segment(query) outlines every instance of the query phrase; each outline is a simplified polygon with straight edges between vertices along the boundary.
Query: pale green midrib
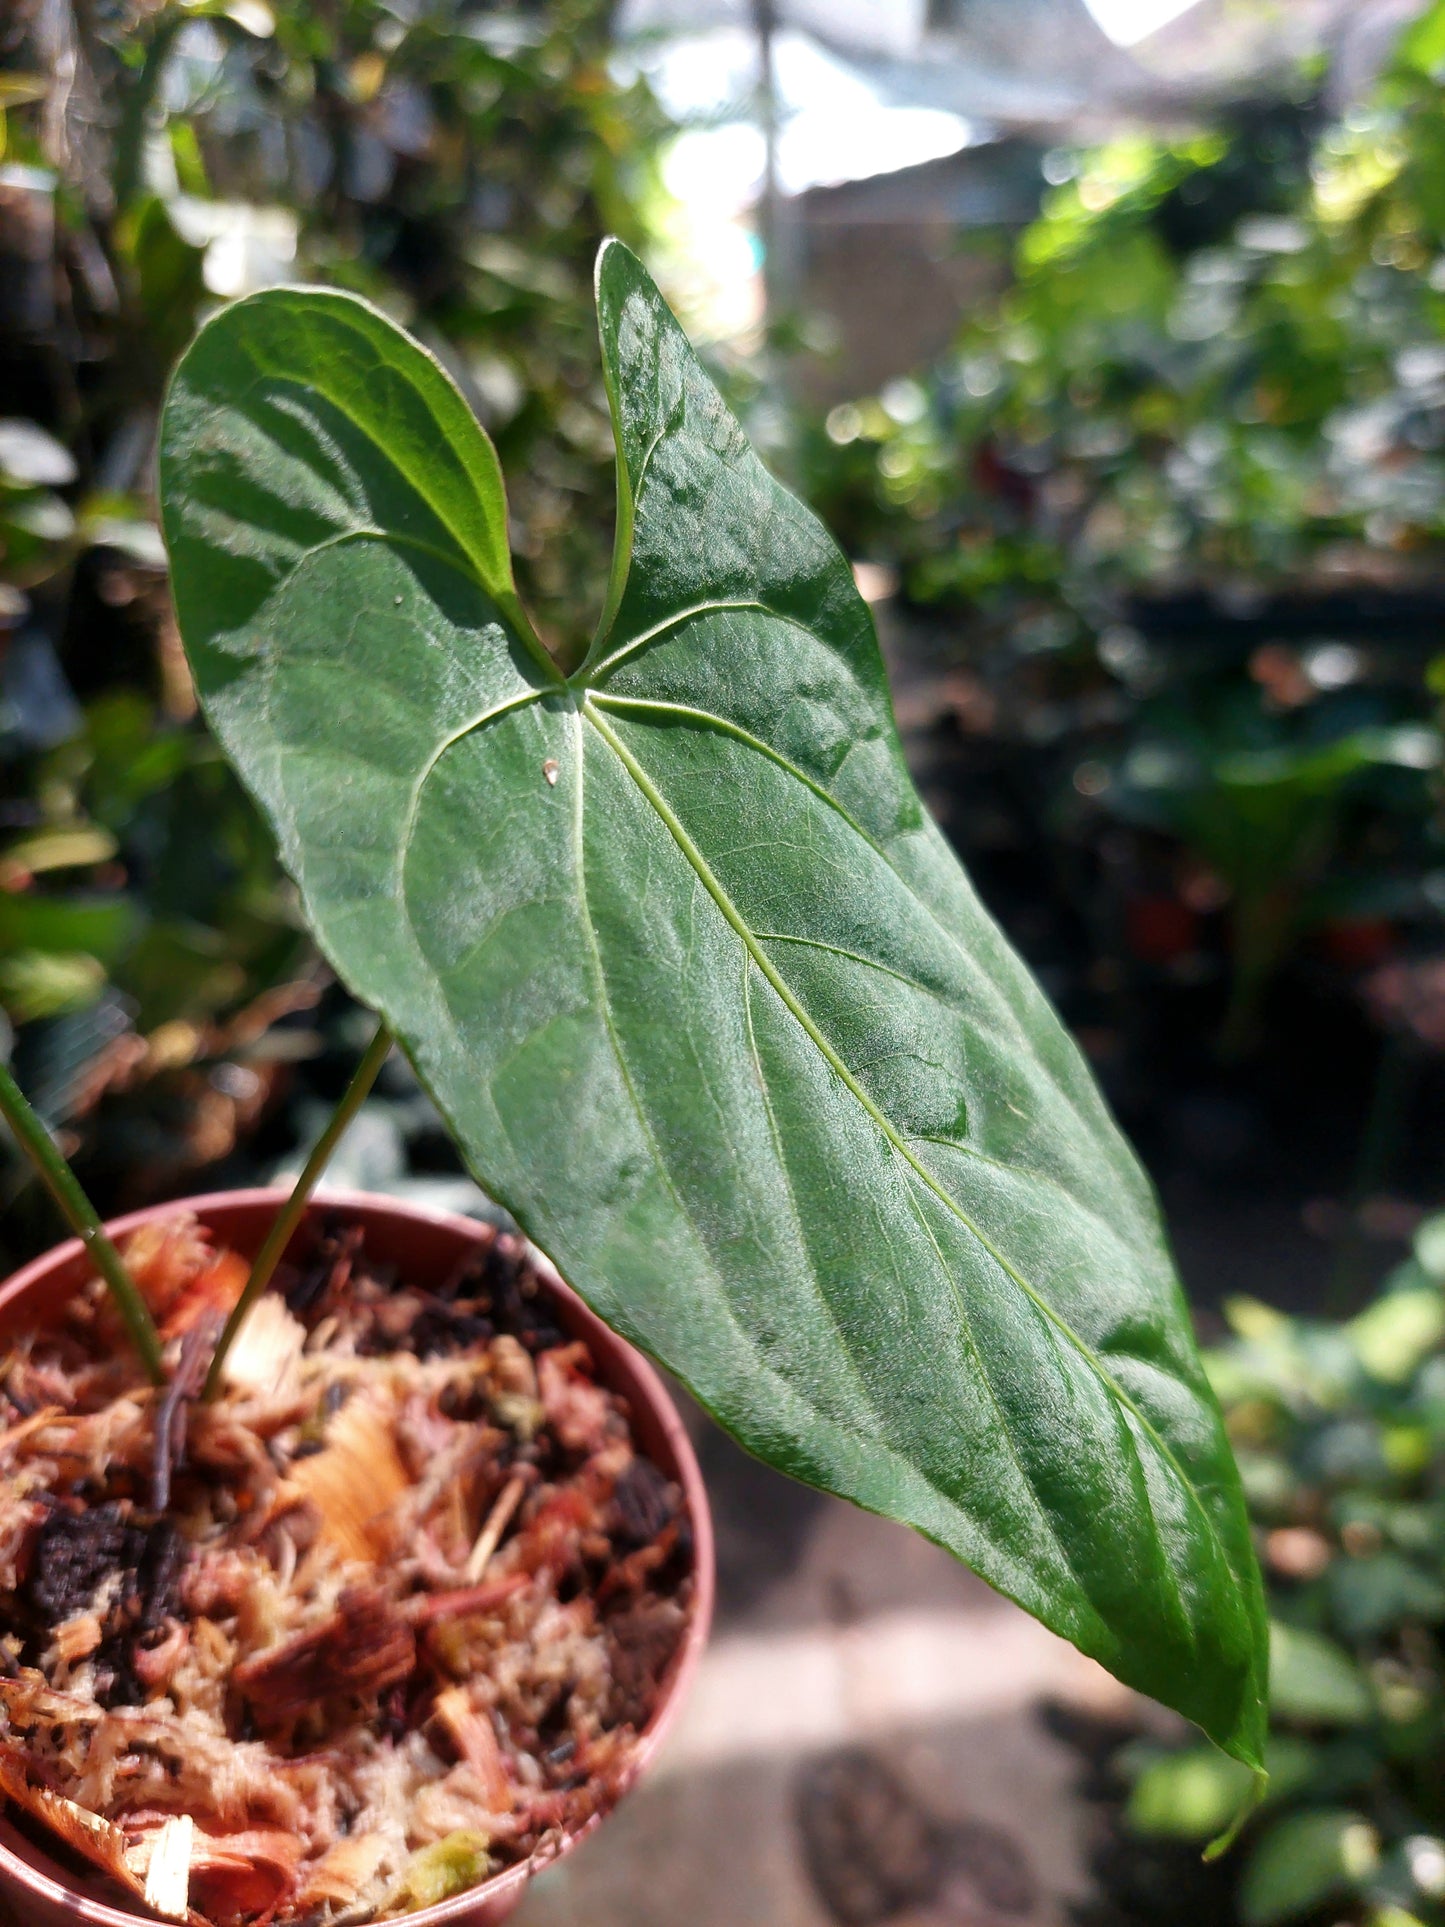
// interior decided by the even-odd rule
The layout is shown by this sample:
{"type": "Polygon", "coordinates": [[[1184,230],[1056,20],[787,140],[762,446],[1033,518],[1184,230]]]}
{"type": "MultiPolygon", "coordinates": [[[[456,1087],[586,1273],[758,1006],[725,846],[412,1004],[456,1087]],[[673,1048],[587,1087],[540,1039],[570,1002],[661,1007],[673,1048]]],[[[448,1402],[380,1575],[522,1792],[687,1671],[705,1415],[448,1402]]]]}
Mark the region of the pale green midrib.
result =
{"type": "Polygon", "coordinates": [[[527,707],[554,691],[529,689],[497,702],[475,715],[440,742],[423,765],[413,784],[401,833],[398,839],[399,875],[403,882],[425,789],[444,757],[460,743],[501,717],[527,707]]]}
{"type": "MultiPolygon", "coordinates": [[[[904,1189],[913,1215],[934,1253],[940,1271],[957,1306],[960,1324],[977,1370],[1022,1483],[1056,1549],[1066,1572],[1106,1636],[1106,1641],[1116,1653],[1120,1644],[1074,1565],[1054,1519],[1041,1500],[1034,1481],[1023,1462],[1010,1419],[996,1391],[961,1290],[911,1187],[904,1189]]],[[[1099,1646],[1095,1644],[1094,1655],[1099,1658],[1099,1646]]]]}
{"type": "MultiPolygon", "coordinates": [[[[1115,1223],[1093,1206],[1078,1197],[1061,1178],[1035,1165],[1011,1164],[971,1143],[931,1132],[908,1133],[908,1142],[935,1144],[1011,1176],[1022,1175],[1057,1192],[1075,1210],[1105,1228],[1141,1261],[1148,1255],[1130,1248],[1115,1223]]],[[[854,963],[885,976],[922,995],[951,1008],[946,998],[938,991],[885,964],[854,951],[811,937],[772,931],[754,931],[753,936],[758,943],[775,943],[818,950],[854,963]]]]}
{"type": "MultiPolygon", "coordinates": [[[[711,711],[660,699],[620,696],[590,689],[583,700],[591,704],[673,715],[710,727],[757,752],[802,785],[840,819],[869,848],[971,972],[981,980],[987,979],[974,957],[902,873],[886,850],[829,790],[776,749],[741,726],[711,711]]],[[[874,961],[807,938],[773,934],[766,940],[805,944],[853,957],[864,966],[885,972],[924,995],[946,1003],[941,994],[874,961]]],[[[1030,1166],[1027,1174],[1059,1190],[1076,1209],[1110,1226],[1116,1236],[1121,1235],[1109,1219],[1072,1193],[1062,1181],[1030,1166]]],[[[977,1147],[952,1140],[928,1139],[924,1133],[914,1141],[935,1141],[999,1170],[1014,1171],[1021,1167],[1008,1166],[977,1147]]],[[[1062,1099],[1082,1131],[1090,1128],[1070,1093],[1052,1076],[1051,1087],[1062,1099]]],[[[999,994],[999,1004],[1015,1026],[1021,1021],[1006,998],[999,994]]],[[[761,942],[761,933],[752,933],[761,942]]]]}
{"type": "Polygon", "coordinates": [[[726,919],[753,957],[758,968],[837,1077],[908,1166],[1070,1344],[1113,1398],[1132,1415],[1188,1496],[1228,1573],[1235,1571],[1213,1519],[1194,1484],[1152,1422],[1073,1329],[1002,1254],[913,1153],[888,1118],[862,1088],[756,942],[745,921],[647,772],[588,699],[578,708],[621,762],[671,835],[726,919]]]}
{"type": "Polygon", "coordinates": [[[743,950],[743,991],[744,1013],[756,1081],[766,1116],[794,1227],[824,1315],[834,1330],[842,1357],[864,1405],[879,1426],[878,1435],[891,1455],[913,1468],[929,1488],[962,1513],[963,1509],[956,1495],[937,1482],[930,1472],[911,1459],[888,1438],[887,1414],[881,1411],[846,1338],[846,1333],[815,1266],[787,1160],[755,1034],[749,973],[753,965],[749,951],[743,950]]]}
{"type": "MultiPolygon", "coordinates": [[[[716,1259],[678,1191],[632,1077],[614,1021],[604,965],[588,905],[585,862],[583,705],[576,705],[577,729],[578,794],[574,822],[574,862],[581,919],[596,984],[602,1022],[627,1098],[650,1149],[654,1163],[681,1218],[704,1255],[717,1285],[717,1296],[725,1308],[729,1322],[761,1370],[778,1379],[792,1397],[817,1412],[803,1392],[762,1353],[757,1342],[739,1318],[718,1269],[716,1259]]],[[[938,1483],[926,1469],[905,1455],[886,1435],[880,1435],[885,1453],[954,1512],[978,1526],[953,1492],[938,1483]]],[[[841,1346],[843,1357],[869,1411],[882,1420],[846,1343],[841,1346]]],[[[839,1419],[825,1414],[827,1422],[856,1444],[878,1444],[878,1436],[852,1433],[839,1419]]],[[[835,1316],[824,1295],[827,1316],[835,1316]]]]}
{"type": "MultiPolygon", "coordinates": [[[[1118,1660],[1121,1644],[1074,1563],[1057,1526],[1022,1459],[1009,1418],[1000,1401],[972,1327],[960,1289],[919,1206],[911,1186],[905,1192],[913,1214],[934,1253],[940,1271],[958,1307],[960,1328],[979,1380],[997,1416],[1005,1446],[1035,1516],[1053,1546],[1088,1620],[1081,1624],[1078,1609],[1057,1615],[1054,1626],[1070,1622],[1072,1638],[1103,1663],[1106,1652],[1118,1660]]],[[[744,948],[744,1005],[751,1053],[779,1167],[788,1195],[795,1227],[806,1248],[808,1240],[754,1032],[749,974],[756,964],[750,950],[744,948]]],[[[851,1362],[851,1351],[827,1293],[820,1292],[821,1300],[851,1362]]],[[[868,1408],[883,1419],[857,1365],[852,1368],[868,1408]]],[[[810,1254],[809,1266],[818,1276],[810,1254]]]]}
{"type": "MultiPolygon", "coordinates": [[[[707,615],[750,612],[771,616],[780,621],[789,621],[755,598],[741,598],[729,600],[710,599],[684,608],[661,619],[650,627],[629,638],[614,654],[594,659],[589,655],[569,679],[569,685],[580,694],[601,694],[595,689],[592,678],[612,671],[650,645],[686,623],[707,615]]],[[[604,646],[610,638],[609,630],[600,638],[604,646]]]]}
{"type": "MultiPolygon", "coordinates": [[[[602,690],[589,690],[585,695],[588,703],[616,709],[631,708],[647,714],[673,715],[712,728],[764,757],[804,787],[838,817],[874,854],[970,972],[987,984],[987,973],[959,935],[901,871],[887,848],[865,827],[829,789],[769,743],[738,724],[711,711],[663,699],[619,695],[602,690]]],[[[1050,1077],[1053,1089],[1086,1133],[1092,1128],[1073,1096],[1056,1077],[1050,1077]]],[[[1022,1019],[1006,996],[997,992],[997,1007],[1016,1029],[1022,1030],[1022,1019]]]]}
{"type": "MultiPolygon", "coordinates": [[[[1026,1178],[1029,1183],[1043,1186],[1056,1193],[1072,1210],[1105,1230],[1124,1247],[1129,1256],[1142,1264],[1154,1255],[1130,1246],[1117,1223],[1096,1207],[1084,1201],[1059,1177],[1034,1165],[1011,1163],[974,1145],[931,1132],[910,1133],[905,1141],[917,1144],[933,1144],[944,1150],[965,1156],[1007,1176],[1026,1178]]],[[[1110,1355],[1155,1367],[1158,1362],[1121,1348],[1115,1348],[1110,1355]]],[[[1187,1386],[1189,1390],[1197,1395],[1196,1388],[1187,1386]]]]}

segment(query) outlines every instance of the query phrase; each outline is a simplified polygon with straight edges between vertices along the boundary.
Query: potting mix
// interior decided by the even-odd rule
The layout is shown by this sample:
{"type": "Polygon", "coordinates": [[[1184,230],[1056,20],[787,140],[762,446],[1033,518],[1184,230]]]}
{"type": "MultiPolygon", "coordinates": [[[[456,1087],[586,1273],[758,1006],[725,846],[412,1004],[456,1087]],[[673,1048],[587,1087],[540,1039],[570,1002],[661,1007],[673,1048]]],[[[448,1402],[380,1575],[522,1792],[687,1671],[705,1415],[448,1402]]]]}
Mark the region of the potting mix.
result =
{"type": "Polygon", "coordinates": [[[134,1233],[125,1254],[169,1344],[173,1375],[166,1392],[145,1382],[98,1287],[75,1295],[60,1324],[20,1340],[0,1363],[0,1786],[31,1831],[51,1844],[58,1835],[153,1913],[215,1924],[359,1922],[414,1911],[551,1847],[615,1799],[688,1619],[694,1566],[683,1494],[635,1445],[625,1400],[597,1382],[588,1348],[556,1325],[526,1245],[500,1232],[433,1293],[369,1261],[360,1229],[336,1220],[247,1317],[213,1403],[195,1397],[224,1315],[237,1302],[249,1266],[182,1216],[134,1233]]]}

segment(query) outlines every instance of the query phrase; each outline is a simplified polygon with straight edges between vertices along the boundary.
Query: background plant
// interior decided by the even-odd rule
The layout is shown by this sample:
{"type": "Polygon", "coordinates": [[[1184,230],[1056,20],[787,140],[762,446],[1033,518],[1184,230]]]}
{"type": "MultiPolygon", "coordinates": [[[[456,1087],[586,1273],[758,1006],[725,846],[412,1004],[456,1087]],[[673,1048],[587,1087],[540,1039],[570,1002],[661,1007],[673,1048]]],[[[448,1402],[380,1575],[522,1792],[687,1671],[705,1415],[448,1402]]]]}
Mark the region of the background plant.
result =
{"type": "MultiPolygon", "coordinates": [[[[1248,1040],[1266,983],[1306,940],[1372,925],[1377,945],[1438,932],[1433,879],[1440,854],[1427,781],[1380,775],[1368,732],[1405,723],[1434,728],[1425,670],[1434,648],[1445,503],[1445,204],[1439,190],[1445,17],[1436,7],[1409,30],[1373,96],[1336,118],[1308,82],[1293,95],[1243,105],[1188,139],[1124,137],[1089,153],[1051,155],[1043,215],[1016,243],[1012,284],[993,306],[967,320],[955,349],[934,372],[837,409],[802,438],[804,484],[855,550],[898,568],[909,604],[928,613],[937,659],[967,670],[1023,756],[1049,752],[1032,834],[1096,850],[1120,820],[1164,831],[1176,852],[1175,924],[1189,920],[1189,876],[1207,870],[1216,888],[1233,981],[1217,1005],[1227,1048],[1248,1040]],[[1274,754],[1312,772],[1244,793],[1218,759],[1251,758],[1267,739],[1274,754]]],[[[1119,888],[1119,870],[1084,856],[1081,896],[1119,888]]],[[[1439,751],[1422,733],[1385,760],[1427,770],[1439,751]]],[[[1160,853],[1138,845],[1132,898],[1158,898],[1138,877],[1160,853]]],[[[1127,898],[1115,908],[1120,923],[1155,914],[1127,898]]]]}
{"type": "MultiPolygon", "coordinates": [[[[552,633],[569,634],[610,542],[611,441],[591,347],[590,260],[603,231],[636,234],[653,191],[650,155],[661,124],[642,86],[619,86],[608,69],[609,8],[590,0],[510,10],[433,0],[421,7],[145,3],[123,0],[98,8],[20,7],[1,28],[0,372],[33,414],[0,424],[0,1003],[13,1028],[17,1068],[50,1123],[65,1126],[88,1179],[106,1206],[182,1187],[257,1127],[298,1054],[315,1050],[316,964],[254,812],[194,719],[194,702],[173,626],[150,490],[155,423],[169,366],[209,306],[278,276],[330,281],[377,295],[440,350],[515,466],[515,544],[531,603],[552,633]],[[72,85],[45,78],[74,62],[72,85]]],[[[12,1257],[47,1234],[15,1163],[2,1172],[12,1257]]]]}
{"type": "MultiPolygon", "coordinates": [[[[1410,1256],[1365,1310],[1347,1323],[1287,1317],[1251,1300],[1230,1307],[1234,1337],[1207,1357],[1208,1370],[1223,1400],[1270,1585],[1273,1637],[1270,1798],[1247,1834],[1234,1881],[1235,1916],[1249,1927],[1293,1921],[1369,1923],[1369,1927],[1438,1927],[1445,1915],[1445,1430],[1445,1218],[1423,1223],[1410,1256]]],[[[1144,1836],[1203,1841],[1239,1789],[1233,1770],[1206,1750],[1137,1743],[1122,1758],[1132,1780],[1129,1821],[1144,1836]]]]}

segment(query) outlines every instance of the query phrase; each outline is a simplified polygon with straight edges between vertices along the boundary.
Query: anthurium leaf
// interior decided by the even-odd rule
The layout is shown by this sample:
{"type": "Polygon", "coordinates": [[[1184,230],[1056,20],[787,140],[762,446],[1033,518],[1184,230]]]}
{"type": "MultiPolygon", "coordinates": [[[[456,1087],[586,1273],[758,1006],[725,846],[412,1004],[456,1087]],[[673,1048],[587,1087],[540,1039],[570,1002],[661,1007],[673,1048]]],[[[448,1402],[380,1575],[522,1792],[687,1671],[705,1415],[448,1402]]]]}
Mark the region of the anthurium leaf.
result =
{"type": "Polygon", "coordinates": [[[165,413],[162,480],[177,609],[207,716],[272,821],[322,947],[359,996],[386,1016],[449,1120],[474,1170],[609,1322],[668,1364],[743,1443],[785,1471],[919,1528],[1130,1683],[1178,1707],[1253,1766],[1264,1733],[1265,1621],[1237,1478],[1146,1182],[1056,1016],[982,908],[907,778],[869,613],[826,532],[763,470],[638,261],[611,243],[598,263],[600,334],[619,447],[618,545],[604,616],[584,665],[566,681],[533,638],[512,590],[496,456],[438,366],[372,309],[335,293],[273,290],[212,319],[181,363],[165,413]]]}

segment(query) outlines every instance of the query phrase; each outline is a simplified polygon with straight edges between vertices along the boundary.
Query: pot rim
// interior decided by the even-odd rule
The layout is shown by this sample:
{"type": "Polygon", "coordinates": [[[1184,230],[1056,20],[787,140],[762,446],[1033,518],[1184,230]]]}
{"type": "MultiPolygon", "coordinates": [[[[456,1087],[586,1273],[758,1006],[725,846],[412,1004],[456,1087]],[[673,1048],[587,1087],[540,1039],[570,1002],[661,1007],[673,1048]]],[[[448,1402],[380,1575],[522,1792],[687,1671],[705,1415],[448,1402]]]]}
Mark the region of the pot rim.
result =
{"type": "MultiPolygon", "coordinates": [[[[694,1595],[688,1624],[654,1710],[641,1733],[622,1789],[612,1803],[549,1851],[511,1867],[461,1894],[404,1916],[409,1927],[457,1927],[487,1903],[516,1902],[534,1874],[568,1854],[600,1827],[649,1769],[685,1702],[709,1636],[715,1593],[714,1533],[706,1489],[693,1445],[672,1398],[652,1363],[633,1345],[610,1328],[561,1277],[552,1262],[527,1240],[529,1254],[546,1286],[566,1306],[569,1326],[580,1328],[593,1349],[603,1383],[613,1380],[619,1363],[647,1406],[673,1457],[694,1533],[694,1595]]],[[[71,1919],[99,1927],[156,1927],[160,1915],[131,1912],[91,1898],[19,1857],[0,1834],[0,1895],[29,1895],[65,1909],[71,1919]]],[[[486,1227],[483,1221],[384,1194],[319,1186],[309,1199],[303,1225],[317,1210],[350,1210],[428,1226],[473,1242],[486,1227]]],[[[288,1186],[257,1186],[199,1194],[136,1210],[108,1221],[105,1230],[113,1240],[177,1212],[193,1213],[205,1226],[212,1214],[279,1209],[291,1193],[288,1186]]],[[[0,1314],[54,1273],[84,1258],[84,1241],[76,1236],[42,1254],[0,1283],[0,1314]]],[[[0,1799],[0,1828],[10,1831],[5,1805],[0,1799]]]]}

